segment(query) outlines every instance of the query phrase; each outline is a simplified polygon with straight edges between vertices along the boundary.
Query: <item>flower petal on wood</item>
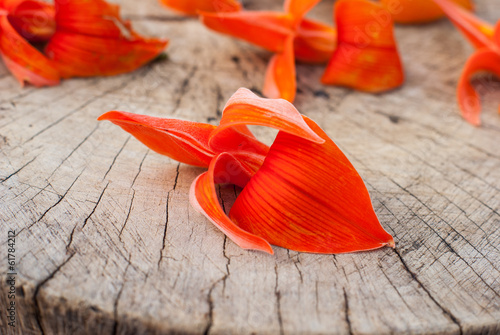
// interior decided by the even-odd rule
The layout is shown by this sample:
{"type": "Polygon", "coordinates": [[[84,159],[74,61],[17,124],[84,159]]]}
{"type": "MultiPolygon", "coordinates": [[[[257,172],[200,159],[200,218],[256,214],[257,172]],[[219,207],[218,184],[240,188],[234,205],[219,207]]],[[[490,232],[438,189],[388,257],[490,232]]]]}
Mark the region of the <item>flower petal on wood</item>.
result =
{"type": "Polygon", "coordinates": [[[295,23],[299,23],[306,14],[315,6],[321,1],[319,0],[285,0],[284,5],[284,11],[292,15],[294,19],[295,23]]]}
{"type": "Polygon", "coordinates": [[[186,15],[197,15],[200,11],[205,12],[232,12],[241,10],[241,5],[238,1],[232,0],[160,0],[160,3],[171,9],[186,15]]]}
{"type": "Polygon", "coordinates": [[[373,19],[372,13],[382,9],[381,5],[364,0],[341,0],[336,3],[335,10],[335,20],[337,24],[338,40],[338,46],[331,58],[322,79],[323,84],[342,85],[363,91],[376,93],[392,89],[401,85],[404,80],[402,65],[394,37],[392,19],[388,16],[385,25],[373,19]]]}
{"type": "Polygon", "coordinates": [[[263,94],[269,98],[275,99],[280,98],[293,102],[295,98],[296,90],[296,75],[294,51],[294,36],[292,35],[287,38],[283,52],[277,54],[272,57],[268,65],[266,72],[263,94]]]}
{"type": "Polygon", "coordinates": [[[209,142],[210,144],[219,136],[224,136],[224,131],[229,128],[244,125],[255,125],[264,126],[286,131],[295,135],[317,143],[323,143],[325,140],[318,136],[304,121],[301,115],[291,103],[283,99],[268,99],[260,98],[249,90],[245,88],[240,88],[228,101],[224,109],[220,124],[211,135],[209,142]]]}
{"type": "Polygon", "coordinates": [[[269,243],[262,238],[247,232],[239,227],[230,220],[220,205],[217,196],[215,186],[216,183],[230,183],[241,186],[245,186],[252,175],[238,160],[228,153],[222,153],[211,161],[208,171],[199,176],[192,184],[190,191],[190,201],[193,207],[199,212],[206,216],[209,220],[235,243],[242,248],[259,250],[272,254],[274,253],[269,243]]]}
{"type": "Polygon", "coordinates": [[[218,32],[242,39],[255,45],[260,46],[272,52],[282,52],[286,41],[288,37],[293,31],[293,19],[290,15],[282,13],[261,11],[239,11],[241,12],[223,13],[200,13],[200,19],[207,27],[218,32]]]}
{"type": "Polygon", "coordinates": [[[57,85],[59,82],[59,75],[50,60],[48,59],[36,49],[27,42],[12,26],[6,16],[0,16],[0,53],[7,67],[21,84],[28,82],[36,86],[46,86],[57,85]]]}
{"type": "Polygon", "coordinates": [[[124,130],[128,132],[152,150],[169,157],[180,162],[196,166],[207,167],[215,154],[208,146],[208,139],[215,126],[208,124],[172,119],[168,119],[148,116],[116,111],[112,111],[99,116],[98,121],[107,120],[119,126],[124,130]]]}
{"type": "Polygon", "coordinates": [[[481,110],[480,97],[470,82],[472,76],[482,72],[490,72],[500,78],[500,54],[487,49],[480,49],[468,59],[460,78],[458,85],[457,96],[462,115],[468,122],[476,126],[480,125],[480,114],[481,110]]]}
{"type": "Polygon", "coordinates": [[[297,251],[320,253],[340,253],[376,249],[387,245],[394,247],[394,240],[381,226],[374,212],[367,189],[357,172],[342,152],[314,122],[304,117],[308,126],[326,141],[321,145],[285,132],[280,131],[262,167],[251,179],[236,200],[230,212],[230,218],[242,229],[263,238],[272,244],[297,251]]]}
{"type": "Polygon", "coordinates": [[[63,78],[67,78],[77,76],[81,77],[98,76],[107,76],[125,73],[135,70],[149,62],[159,55],[166,46],[168,42],[162,40],[154,39],[132,38],[131,40],[121,39],[105,38],[57,31],[51,39],[45,50],[47,55],[54,61],[63,78]]]}

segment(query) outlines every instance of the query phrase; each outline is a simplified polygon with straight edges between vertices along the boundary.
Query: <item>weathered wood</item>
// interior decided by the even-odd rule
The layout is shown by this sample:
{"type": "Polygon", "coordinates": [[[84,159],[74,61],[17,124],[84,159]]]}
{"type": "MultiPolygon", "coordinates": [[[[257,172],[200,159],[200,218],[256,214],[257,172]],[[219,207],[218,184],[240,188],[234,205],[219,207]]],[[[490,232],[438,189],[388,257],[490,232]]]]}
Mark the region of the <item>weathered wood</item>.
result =
{"type": "MultiPolygon", "coordinates": [[[[295,103],[299,110],[317,121],[343,149],[366,181],[377,213],[384,227],[395,236],[397,248],[334,256],[298,253],[275,247],[275,256],[240,249],[188,205],[189,184],[203,170],[183,165],[150,151],[115,125],[95,121],[101,113],[114,109],[216,124],[225,101],[238,87],[261,88],[269,53],[204,29],[195,19],[181,18],[161,8],[154,0],[147,3],[123,0],[123,11],[142,33],[171,38],[168,60],[156,62],[130,74],[107,78],[73,79],[51,88],[21,88],[0,64],[0,237],[5,242],[9,228],[16,231],[17,293],[17,328],[7,327],[6,244],[1,243],[0,334],[59,334],[274,333],[387,334],[391,333],[434,334],[500,334],[500,153],[500,118],[495,111],[500,97],[497,81],[484,86],[483,127],[474,129],[460,118],[455,101],[455,87],[461,68],[472,50],[448,21],[416,27],[396,27],[407,76],[405,87],[382,95],[369,95],[342,88],[324,87],[319,82],[323,67],[298,65],[299,92],[295,103]]],[[[500,17],[500,8],[495,0],[477,1],[479,14],[492,22],[500,17]]],[[[325,1],[312,15],[330,21],[331,2],[325,1]]],[[[221,187],[221,198],[227,209],[235,197],[234,187],[221,187]]],[[[262,8],[262,3],[246,2],[250,8],[262,8]]]]}

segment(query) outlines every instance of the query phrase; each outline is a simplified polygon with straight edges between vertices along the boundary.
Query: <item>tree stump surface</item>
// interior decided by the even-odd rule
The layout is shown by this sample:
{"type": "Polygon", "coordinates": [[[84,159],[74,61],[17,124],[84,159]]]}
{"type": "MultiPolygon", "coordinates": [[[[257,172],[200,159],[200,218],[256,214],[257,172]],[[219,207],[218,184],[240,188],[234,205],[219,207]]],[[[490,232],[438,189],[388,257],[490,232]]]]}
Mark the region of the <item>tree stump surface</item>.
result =
{"type": "MultiPolygon", "coordinates": [[[[188,166],[152,152],[118,127],[95,119],[104,112],[117,110],[217,124],[226,100],[241,86],[258,91],[262,86],[269,53],[245,43],[207,30],[195,19],[178,16],[154,2],[121,1],[122,13],[144,35],[170,38],[168,57],[125,75],[104,78],[70,79],[53,88],[20,87],[4,66],[0,64],[0,234],[2,241],[0,265],[0,333],[5,334],[300,334],[500,334],[500,117],[497,113],[500,85],[487,76],[476,80],[483,97],[483,127],[472,127],[461,118],[456,102],[456,85],[464,63],[473,50],[447,20],[421,26],[396,26],[396,33],[407,79],[402,88],[384,94],[374,95],[319,84],[325,66],[297,65],[298,93],[295,106],[317,122],[347,155],[365,181],[381,224],[395,239],[397,248],[338,255],[307,254],[274,247],[275,256],[240,249],[188,204],[189,185],[203,169],[188,166]],[[16,282],[16,328],[7,325],[8,286],[7,230],[15,230],[16,282]]],[[[500,7],[496,0],[477,0],[478,15],[494,23],[500,16],[500,7]]],[[[331,23],[332,1],[323,1],[309,16],[331,23]]],[[[234,187],[220,187],[221,200],[228,208],[236,195],[234,187]]],[[[270,4],[246,1],[248,9],[263,8],[270,4]]],[[[265,140],[272,140],[271,133],[258,129],[265,140]]],[[[281,2],[272,2],[272,7],[279,10],[281,2]]]]}

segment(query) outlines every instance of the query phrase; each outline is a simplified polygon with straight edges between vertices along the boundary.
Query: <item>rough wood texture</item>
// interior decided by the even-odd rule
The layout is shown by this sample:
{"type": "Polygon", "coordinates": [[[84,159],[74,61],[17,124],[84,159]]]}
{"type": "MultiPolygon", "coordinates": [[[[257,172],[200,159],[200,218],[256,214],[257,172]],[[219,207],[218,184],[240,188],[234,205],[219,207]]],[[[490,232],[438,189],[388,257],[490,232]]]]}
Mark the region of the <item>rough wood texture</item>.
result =
{"type": "MultiPolygon", "coordinates": [[[[39,89],[31,87],[21,88],[0,64],[0,237],[5,242],[8,229],[16,229],[17,293],[17,330],[7,326],[6,245],[1,242],[0,334],[165,334],[170,333],[241,334],[323,334],[499,334],[500,330],[500,118],[496,111],[500,95],[498,82],[484,78],[484,127],[475,128],[462,121],[455,102],[455,87],[461,68],[472,50],[448,21],[417,27],[397,26],[397,36],[408,76],[404,88],[385,94],[369,95],[342,88],[323,87],[319,82],[323,67],[299,65],[297,108],[318,122],[348,155],[368,185],[377,214],[385,228],[396,237],[397,248],[342,255],[301,254],[275,247],[275,256],[241,250],[188,205],[188,187],[202,169],[185,166],[152,152],[113,124],[96,122],[98,115],[112,109],[216,123],[225,102],[238,87],[261,88],[269,53],[208,31],[194,19],[179,17],[161,8],[154,0],[142,2],[122,0],[123,12],[142,33],[170,38],[169,59],[151,64],[131,74],[107,78],[65,80],[59,87],[39,89]]],[[[496,0],[477,0],[479,14],[491,22],[500,17],[500,9],[496,0]]],[[[332,3],[325,0],[312,15],[330,21],[332,3]]],[[[236,195],[233,187],[223,187],[220,195],[227,208],[236,195]]],[[[263,4],[247,1],[248,8],[262,8],[263,4]]]]}

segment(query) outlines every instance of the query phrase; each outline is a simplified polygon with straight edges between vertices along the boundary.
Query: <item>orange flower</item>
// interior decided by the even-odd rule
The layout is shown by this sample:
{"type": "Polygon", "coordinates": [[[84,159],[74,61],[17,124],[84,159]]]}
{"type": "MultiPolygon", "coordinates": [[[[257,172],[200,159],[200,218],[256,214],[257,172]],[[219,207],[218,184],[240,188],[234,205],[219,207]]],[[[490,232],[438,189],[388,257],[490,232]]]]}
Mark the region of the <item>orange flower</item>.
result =
{"type": "Polygon", "coordinates": [[[160,0],[160,3],[171,9],[186,15],[197,15],[200,11],[207,12],[229,12],[238,11],[241,9],[241,5],[238,1],[234,0],[160,0]]]}
{"type": "MultiPolygon", "coordinates": [[[[380,1],[392,15],[395,22],[404,24],[425,23],[433,21],[443,17],[446,14],[431,0],[380,0],[380,1]]],[[[473,4],[471,0],[452,0],[456,3],[469,10],[473,10],[473,4]]]]}
{"type": "Polygon", "coordinates": [[[393,238],[381,226],[374,212],[369,195],[362,180],[347,158],[319,126],[296,110],[293,105],[282,99],[261,99],[246,89],[239,89],[226,104],[219,126],[176,120],[156,118],[115,111],[102,115],[98,120],[108,120],[118,125],[152,149],[182,162],[199,166],[208,167],[208,171],[200,175],[191,186],[190,199],[193,206],[205,216],[240,247],[273,253],[270,244],[299,251],[319,253],[340,253],[376,249],[387,245],[394,247],[393,238]],[[230,183],[244,188],[227,216],[218,202],[215,184],[230,183]],[[257,125],[270,127],[280,130],[271,148],[258,141],[248,129],[246,125],[257,125]]]}
{"type": "Polygon", "coordinates": [[[48,39],[53,33],[55,23],[53,6],[47,4],[42,2],[29,0],[5,0],[0,2],[0,54],[5,64],[10,71],[23,86],[26,81],[36,86],[55,85],[59,83],[59,74],[50,61],[39,51],[31,45],[28,41],[43,41],[48,39]]]}
{"type": "Polygon", "coordinates": [[[463,117],[470,123],[477,126],[481,124],[480,117],[481,108],[479,95],[474,89],[470,82],[471,77],[476,74],[482,72],[491,72],[500,78],[500,21],[498,21],[495,27],[486,22],[481,20],[469,12],[456,5],[448,0],[435,0],[449,18],[471,43],[477,50],[469,59],[466,64],[459,80],[457,94],[458,101],[463,117]]]}
{"type": "Polygon", "coordinates": [[[393,32],[393,22],[390,16],[385,13],[382,6],[365,0],[341,0],[336,3],[334,14],[338,32],[338,45],[332,56],[322,79],[323,84],[342,85],[363,91],[375,93],[386,91],[400,86],[404,80],[403,68],[397,48],[393,32]]]}
{"type": "Polygon", "coordinates": [[[78,76],[82,77],[115,75],[132,71],[140,67],[158,56],[167,45],[167,41],[158,39],[147,39],[140,36],[131,29],[130,23],[122,20],[119,15],[119,7],[101,0],[87,1],[89,0],[56,0],[56,31],[46,47],[46,53],[53,62],[63,78],[78,76]]]}
{"type": "Polygon", "coordinates": [[[295,59],[309,63],[325,63],[331,58],[329,67],[323,78],[323,82],[329,84],[343,85],[370,92],[379,92],[399,86],[403,82],[402,68],[392,34],[392,23],[391,19],[374,33],[368,32],[369,43],[362,48],[353,42],[351,29],[360,30],[365,35],[364,31],[374,19],[367,14],[383,8],[366,0],[351,1],[347,0],[338,1],[335,8],[335,20],[342,33],[337,36],[337,31],[332,27],[303,17],[319,0],[300,1],[296,0],[286,0],[284,6],[284,13],[264,11],[243,11],[227,13],[201,13],[202,22],[208,27],[216,31],[242,39],[276,53],[271,59],[267,68],[263,93],[270,98],[282,98],[293,102],[296,92],[295,59]],[[348,60],[344,55],[353,45],[356,49],[355,53],[350,53],[348,60]],[[336,50],[336,43],[342,48],[336,50]]]}

